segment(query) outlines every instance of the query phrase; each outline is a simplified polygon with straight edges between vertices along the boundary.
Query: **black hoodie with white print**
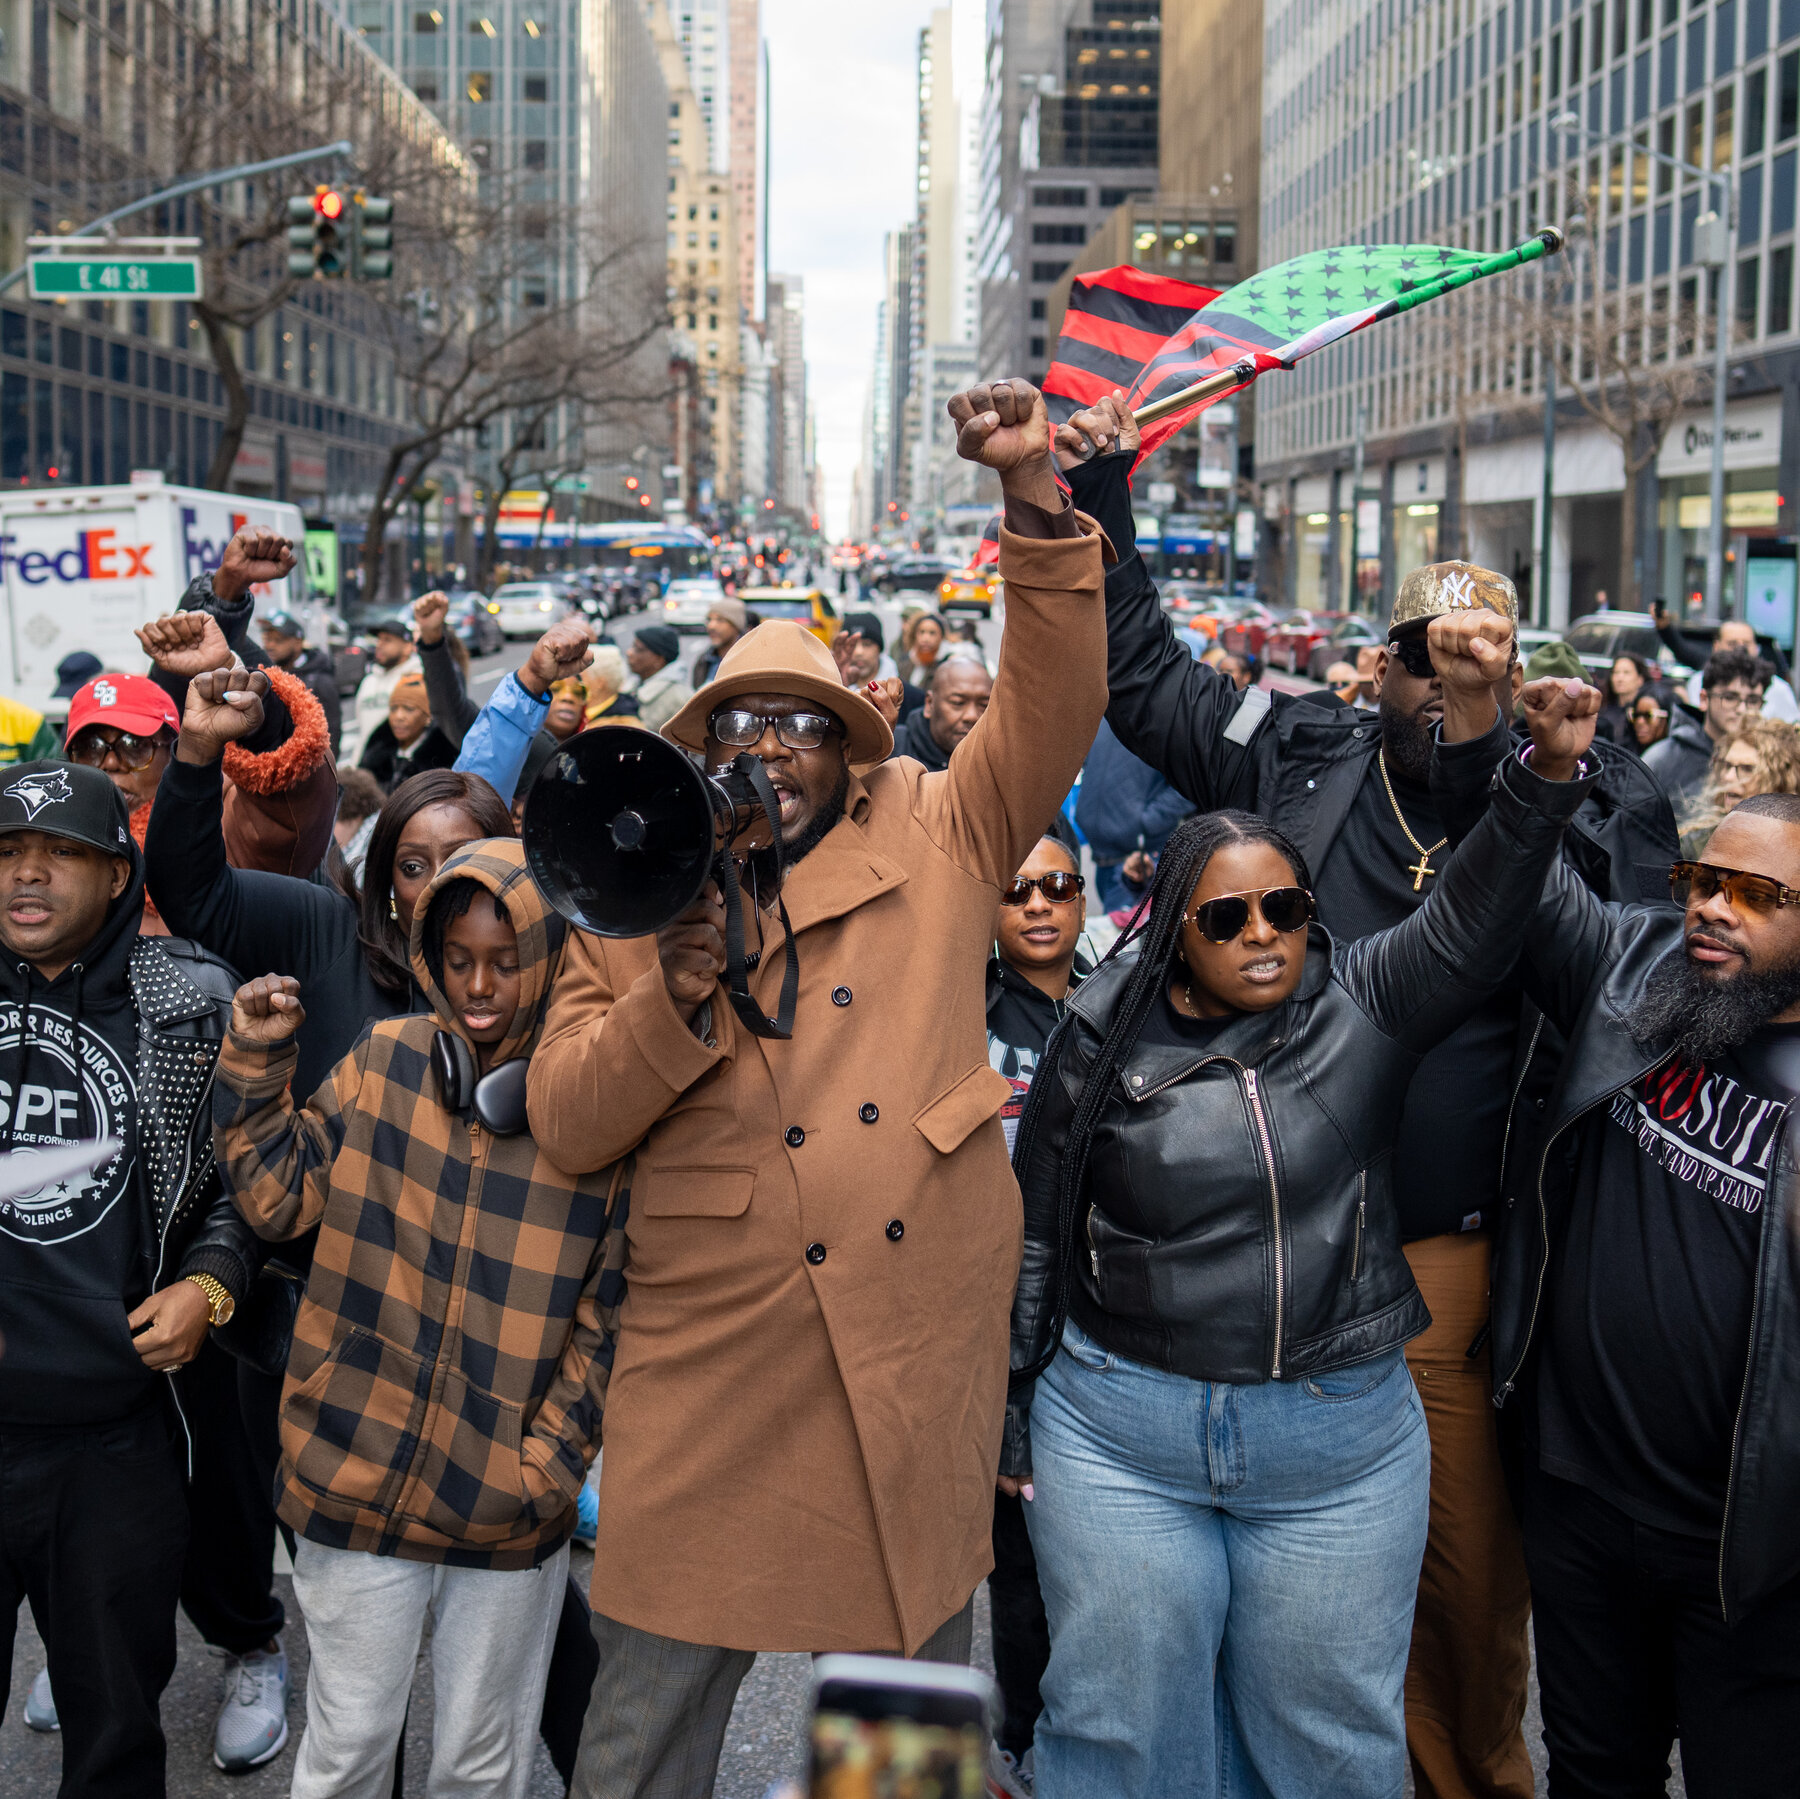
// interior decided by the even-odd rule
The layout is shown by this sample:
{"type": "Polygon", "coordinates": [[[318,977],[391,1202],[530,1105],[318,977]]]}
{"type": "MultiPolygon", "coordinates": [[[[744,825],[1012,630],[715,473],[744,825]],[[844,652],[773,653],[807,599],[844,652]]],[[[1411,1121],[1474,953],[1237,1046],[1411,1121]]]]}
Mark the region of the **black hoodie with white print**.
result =
{"type": "Polygon", "coordinates": [[[143,858],[127,832],[120,853],[131,861],[131,878],[78,958],[52,982],[0,947],[0,1150],[24,1153],[110,1136],[124,1147],[90,1173],[59,1179],[0,1207],[0,1426],[90,1425],[120,1419],[149,1398],[161,1380],[137,1356],[126,1315],[153,1292],[190,1273],[210,1273],[242,1304],[256,1263],[254,1238],[220,1190],[210,1152],[210,1088],[236,976],[222,963],[184,939],[138,937],[144,898],[143,858]]]}

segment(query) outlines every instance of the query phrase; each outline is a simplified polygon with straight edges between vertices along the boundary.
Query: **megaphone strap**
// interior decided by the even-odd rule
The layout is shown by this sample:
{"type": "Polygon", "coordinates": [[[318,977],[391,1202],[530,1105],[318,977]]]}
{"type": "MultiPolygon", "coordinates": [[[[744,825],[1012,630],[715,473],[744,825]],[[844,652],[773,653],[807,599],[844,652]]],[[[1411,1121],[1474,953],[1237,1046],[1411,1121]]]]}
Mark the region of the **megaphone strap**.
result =
{"type": "MultiPolygon", "coordinates": [[[[776,1016],[772,1019],[765,1015],[750,991],[744,938],[742,885],[728,852],[719,857],[719,878],[726,911],[727,989],[733,1009],[742,1024],[757,1037],[790,1040],[797,999],[799,970],[797,946],[783,897],[777,888],[777,909],[784,933],[786,962],[776,1016]]],[[[760,760],[745,753],[734,759],[733,766],[749,781],[769,820],[777,857],[779,881],[780,835],[779,805],[760,760]]]]}

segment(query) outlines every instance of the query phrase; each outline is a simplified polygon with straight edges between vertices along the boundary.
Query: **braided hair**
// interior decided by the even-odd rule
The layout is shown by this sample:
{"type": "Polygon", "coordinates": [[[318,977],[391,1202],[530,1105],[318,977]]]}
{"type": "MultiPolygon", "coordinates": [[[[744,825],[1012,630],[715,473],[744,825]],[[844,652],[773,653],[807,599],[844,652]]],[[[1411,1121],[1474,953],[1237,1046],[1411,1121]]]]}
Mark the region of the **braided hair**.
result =
{"type": "MultiPolygon", "coordinates": [[[[1239,809],[1221,809],[1190,816],[1177,826],[1163,849],[1149,890],[1104,960],[1109,962],[1134,942],[1139,951],[1099,1048],[1086,1073],[1060,1160],[1053,1267],[1054,1305],[1047,1345],[1026,1367],[1012,1371],[1010,1382],[1015,1389],[1036,1380],[1054,1358],[1068,1313],[1073,1278],[1075,1229],[1094,1134],[1112,1092],[1114,1082],[1169,978],[1192,894],[1216,851],[1231,844],[1266,844],[1291,867],[1296,882],[1310,891],[1311,881],[1305,859],[1288,837],[1263,818],[1239,809]]],[[[1021,1120],[1015,1166],[1024,1169],[1048,1080],[1035,1079],[1021,1120]]],[[[1043,1060],[1050,1062],[1061,1045],[1053,1040],[1043,1060]]],[[[1066,1019],[1056,1037],[1074,1026],[1066,1019]]]]}

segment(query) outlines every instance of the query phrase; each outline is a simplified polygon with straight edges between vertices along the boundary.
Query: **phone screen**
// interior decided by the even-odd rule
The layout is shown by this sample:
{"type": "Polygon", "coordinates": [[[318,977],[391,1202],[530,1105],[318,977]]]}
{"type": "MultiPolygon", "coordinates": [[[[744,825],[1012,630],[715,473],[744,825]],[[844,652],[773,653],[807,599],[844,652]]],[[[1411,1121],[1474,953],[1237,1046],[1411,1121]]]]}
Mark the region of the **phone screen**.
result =
{"type": "Polygon", "coordinates": [[[983,1679],[964,1670],[943,1670],[940,1681],[902,1664],[902,1678],[888,1680],[875,1674],[833,1675],[822,1666],[816,1687],[811,1746],[811,1799],[980,1799],[986,1790],[990,1703],[983,1679]]]}

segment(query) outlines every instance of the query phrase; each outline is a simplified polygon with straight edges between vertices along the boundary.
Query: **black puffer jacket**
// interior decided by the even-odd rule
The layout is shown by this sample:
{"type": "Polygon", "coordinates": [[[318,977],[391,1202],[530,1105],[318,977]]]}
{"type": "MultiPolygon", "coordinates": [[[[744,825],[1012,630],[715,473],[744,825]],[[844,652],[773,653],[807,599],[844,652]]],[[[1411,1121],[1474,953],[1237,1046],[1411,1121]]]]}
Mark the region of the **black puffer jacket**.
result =
{"type": "MultiPolygon", "coordinates": [[[[1082,1328],[1118,1354],[1186,1376],[1245,1384],[1296,1377],[1368,1359],[1408,1341],[1430,1322],[1401,1246],[1389,1164],[1409,1080],[1419,1061],[1503,979],[1521,947],[1535,896],[1592,779],[1549,784],[1510,758],[1498,773],[1496,797],[1420,911],[1398,926],[1344,947],[1314,926],[1299,990],[1275,1010],[1233,1018],[1204,1050],[1139,1041],[1128,1050],[1084,1167],[1067,1156],[1071,1117],[1134,964],[1128,956],[1103,967],[1076,993],[1033,1085],[1014,1158],[1025,1201],[1025,1249],[1013,1317],[1012,1367],[1026,1370],[1054,1338],[1058,1258],[1073,1256],[1068,1309],[1082,1328]],[[1059,1210],[1073,1239],[1059,1242],[1059,1210]]],[[[1029,1469],[1028,1389],[1014,1392],[1001,1471],[1017,1476],[1029,1469]]]]}

